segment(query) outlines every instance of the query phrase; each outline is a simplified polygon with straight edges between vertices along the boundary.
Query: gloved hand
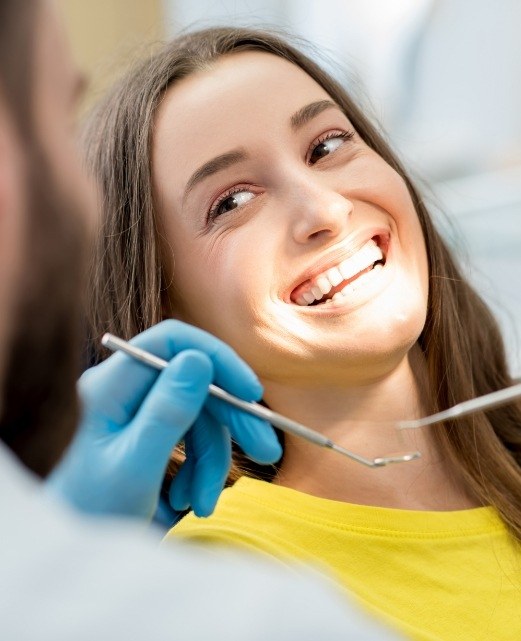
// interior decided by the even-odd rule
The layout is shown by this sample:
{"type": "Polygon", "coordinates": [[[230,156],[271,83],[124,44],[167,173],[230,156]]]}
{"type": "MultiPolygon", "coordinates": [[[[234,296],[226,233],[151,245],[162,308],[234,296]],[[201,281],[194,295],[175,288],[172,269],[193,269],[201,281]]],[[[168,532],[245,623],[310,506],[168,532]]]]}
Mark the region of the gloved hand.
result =
{"type": "Polygon", "coordinates": [[[78,508],[89,513],[116,514],[151,519],[157,507],[162,481],[172,448],[185,438],[187,458],[173,484],[170,501],[175,509],[187,509],[190,504],[198,517],[211,514],[222,489],[231,463],[231,437],[251,459],[261,463],[273,463],[281,457],[281,447],[270,425],[208,395],[208,385],[212,382],[244,400],[258,400],[262,394],[262,387],[253,372],[227,345],[204,331],[174,320],[167,320],[135,337],[131,343],[171,362],[161,373],[121,353],[115,354],[99,365],[85,372],[78,385],[83,405],[83,416],[78,433],[64,457],[47,481],[50,490],[78,508]]]}

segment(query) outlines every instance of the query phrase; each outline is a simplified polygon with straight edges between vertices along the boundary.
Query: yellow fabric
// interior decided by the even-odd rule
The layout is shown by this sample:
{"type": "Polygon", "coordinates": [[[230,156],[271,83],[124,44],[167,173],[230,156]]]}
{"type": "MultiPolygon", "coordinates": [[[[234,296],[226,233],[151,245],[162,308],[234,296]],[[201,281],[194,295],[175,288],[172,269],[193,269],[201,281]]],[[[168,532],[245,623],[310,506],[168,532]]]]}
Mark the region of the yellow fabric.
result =
{"type": "Polygon", "coordinates": [[[413,639],[424,641],[521,641],[521,550],[509,537],[505,527],[492,507],[448,512],[411,511],[356,505],[322,499],[286,488],[243,477],[231,488],[224,490],[214,516],[200,520],[190,513],[166,537],[182,537],[240,545],[283,560],[294,558],[317,563],[333,575],[372,612],[413,639]]]}

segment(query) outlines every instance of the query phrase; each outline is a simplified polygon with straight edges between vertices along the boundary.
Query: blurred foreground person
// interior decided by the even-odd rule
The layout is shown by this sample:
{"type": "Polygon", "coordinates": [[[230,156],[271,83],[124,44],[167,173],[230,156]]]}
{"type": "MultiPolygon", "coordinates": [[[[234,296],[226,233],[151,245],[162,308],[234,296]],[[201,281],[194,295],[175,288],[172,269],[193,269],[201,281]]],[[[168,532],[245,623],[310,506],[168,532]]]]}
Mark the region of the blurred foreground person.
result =
{"type": "MultiPolygon", "coordinates": [[[[2,546],[0,554],[1,639],[47,639],[314,639],[351,638],[361,640],[393,638],[352,610],[344,598],[311,571],[260,563],[250,557],[182,544],[161,551],[128,523],[89,521],[65,510],[49,495],[51,489],[86,511],[149,519],[156,508],[161,479],[172,448],[205,412],[205,426],[223,419],[223,408],[204,409],[209,381],[214,380],[244,398],[258,398],[263,391],[252,373],[229,348],[204,332],[166,322],[142,335],[135,341],[173,361],[160,377],[117,355],[83,378],[79,386],[85,405],[80,433],[47,484],[38,481],[52,472],[74,434],[80,413],[74,385],[80,361],[80,320],[84,243],[96,226],[94,190],[83,173],[75,151],[71,125],[78,83],[53,10],[47,1],[0,0],[0,374],[3,382],[0,457],[0,500],[2,508],[2,546]],[[128,481],[133,491],[123,491],[128,481]]],[[[256,425],[234,413],[225,417],[245,451],[259,461],[274,461],[281,454],[268,425],[256,425]],[[258,442],[251,437],[260,430],[258,442]]],[[[201,511],[210,510],[228,463],[228,435],[217,440],[210,438],[210,462],[195,477],[194,496],[201,496],[201,511]]]]}

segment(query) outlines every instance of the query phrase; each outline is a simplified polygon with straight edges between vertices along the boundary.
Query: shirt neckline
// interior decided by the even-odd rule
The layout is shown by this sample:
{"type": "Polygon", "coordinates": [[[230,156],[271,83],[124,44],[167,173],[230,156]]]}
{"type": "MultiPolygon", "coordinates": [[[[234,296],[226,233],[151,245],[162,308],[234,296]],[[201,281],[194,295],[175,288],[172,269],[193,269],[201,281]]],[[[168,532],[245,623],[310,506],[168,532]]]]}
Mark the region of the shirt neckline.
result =
{"type": "Polygon", "coordinates": [[[427,536],[467,536],[473,534],[487,534],[493,531],[505,531],[506,527],[494,507],[489,506],[448,511],[409,510],[349,503],[318,497],[290,488],[247,477],[241,477],[234,486],[236,491],[247,495],[249,499],[306,520],[320,520],[334,526],[344,528],[370,530],[381,533],[408,533],[427,536]]]}

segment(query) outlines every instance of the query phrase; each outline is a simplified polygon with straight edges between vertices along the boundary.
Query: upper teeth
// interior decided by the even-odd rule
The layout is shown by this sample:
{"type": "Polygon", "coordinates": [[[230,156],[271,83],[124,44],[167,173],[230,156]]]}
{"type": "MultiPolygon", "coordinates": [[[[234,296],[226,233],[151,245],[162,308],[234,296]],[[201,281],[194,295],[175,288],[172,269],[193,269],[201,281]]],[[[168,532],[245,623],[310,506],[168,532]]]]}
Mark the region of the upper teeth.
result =
{"type": "Polygon", "coordinates": [[[383,259],[383,253],[374,240],[370,239],[366,244],[362,246],[358,252],[346,259],[336,266],[331,268],[320,274],[307,283],[305,290],[301,291],[296,299],[296,303],[302,306],[307,306],[329,294],[332,288],[337,286],[344,280],[348,280],[376,262],[383,259]]]}

